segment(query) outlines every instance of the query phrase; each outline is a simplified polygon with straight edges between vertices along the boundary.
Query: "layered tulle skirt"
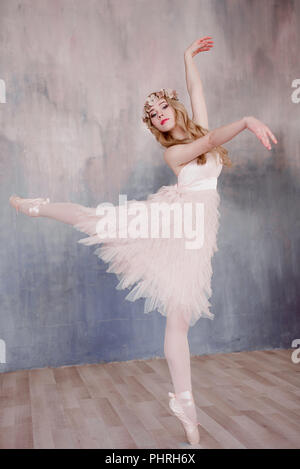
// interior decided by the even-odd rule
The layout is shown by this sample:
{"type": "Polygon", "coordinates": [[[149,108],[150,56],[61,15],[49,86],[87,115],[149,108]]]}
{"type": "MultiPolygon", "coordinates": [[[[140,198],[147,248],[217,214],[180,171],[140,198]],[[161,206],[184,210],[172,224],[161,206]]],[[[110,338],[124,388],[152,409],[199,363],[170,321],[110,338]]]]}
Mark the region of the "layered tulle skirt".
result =
{"type": "Polygon", "coordinates": [[[89,235],[77,242],[88,246],[100,244],[94,253],[109,265],[106,271],[115,274],[119,281],[117,289],[129,289],[126,299],[131,302],[144,297],[144,314],[156,310],[165,316],[176,314],[182,314],[191,327],[200,318],[214,319],[214,315],[210,310],[212,267],[212,258],[217,249],[217,234],[219,226],[219,205],[220,199],[217,189],[208,189],[194,190],[174,184],[169,186],[163,186],[155,193],[148,196],[146,200],[142,201],[124,199],[119,205],[104,203],[95,208],[83,207],[78,220],[74,228],[89,235]]]}

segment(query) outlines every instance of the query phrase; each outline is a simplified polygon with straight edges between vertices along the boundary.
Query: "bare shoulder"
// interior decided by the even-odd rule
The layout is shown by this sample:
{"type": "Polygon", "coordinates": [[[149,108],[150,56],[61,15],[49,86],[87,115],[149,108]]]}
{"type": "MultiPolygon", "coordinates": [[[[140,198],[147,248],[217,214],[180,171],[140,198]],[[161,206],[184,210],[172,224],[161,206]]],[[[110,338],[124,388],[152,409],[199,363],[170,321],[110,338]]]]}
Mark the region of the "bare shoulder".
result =
{"type": "Polygon", "coordinates": [[[214,146],[214,144],[211,139],[211,131],[206,134],[196,139],[189,143],[177,144],[171,146],[166,149],[164,156],[166,162],[176,174],[177,174],[180,169],[188,163],[202,154],[211,151],[214,146]]]}

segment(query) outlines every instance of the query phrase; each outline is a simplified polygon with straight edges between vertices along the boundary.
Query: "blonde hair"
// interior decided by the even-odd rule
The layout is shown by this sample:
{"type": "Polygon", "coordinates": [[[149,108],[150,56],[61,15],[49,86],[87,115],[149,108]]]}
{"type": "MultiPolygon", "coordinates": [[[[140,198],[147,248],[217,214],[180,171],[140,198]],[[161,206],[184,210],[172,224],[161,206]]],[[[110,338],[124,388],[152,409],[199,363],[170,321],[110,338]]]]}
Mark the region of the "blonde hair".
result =
{"type": "MultiPolygon", "coordinates": [[[[209,131],[189,118],[186,108],[178,99],[173,99],[165,95],[164,98],[173,108],[175,112],[175,120],[178,126],[184,131],[188,133],[190,137],[180,140],[177,139],[171,136],[169,132],[162,132],[153,126],[149,113],[147,111],[148,106],[144,106],[144,116],[143,120],[158,142],[165,148],[178,144],[190,143],[197,139],[206,135],[209,131]]],[[[223,147],[220,144],[211,151],[216,157],[219,152],[222,164],[231,167],[234,165],[228,156],[228,150],[223,147]]],[[[207,160],[205,152],[197,157],[197,164],[205,164],[207,160]]],[[[152,92],[149,96],[160,92],[152,92]]]]}

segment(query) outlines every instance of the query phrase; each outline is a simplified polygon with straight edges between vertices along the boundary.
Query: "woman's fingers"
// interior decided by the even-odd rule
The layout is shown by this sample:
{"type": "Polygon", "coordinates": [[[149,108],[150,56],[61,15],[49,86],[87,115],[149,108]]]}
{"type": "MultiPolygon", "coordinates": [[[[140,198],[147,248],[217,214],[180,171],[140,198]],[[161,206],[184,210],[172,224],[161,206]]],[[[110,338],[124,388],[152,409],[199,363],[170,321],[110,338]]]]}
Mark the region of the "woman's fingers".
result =
{"type": "Polygon", "coordinates": [[[267,126],[263,131],[264,132],[264,136],[266,143],[267,141],[267,146],[270,150],[271,149],[271,145],[269,139],[270,137],[272,141],[277,144],[277,140],[275,136],[273,134],[267,126]]]}
{"type": "Polygon", "coordinates": [[[214,46],[209,44],[204,44],[200,47],[198,47],[197,52],[205,50],[208,50],[212,47],[214,46]]]}
{"type": "Polygon", "coordinates": [[[205,36],[200,39],[199,40],[199,41],[212,39],[212,37],[210,36],[205,36]]]}
{"type": "Polygon", "coordinates": [[[195,52],[205,51],[206,50],[210,50],[210,47],[202,47],[196,50],[198,51],[195,52]]]}
{"type": "Polygon", "coordinates": [[[205,46],[212,46],[214,45],[214,41],[200,41],[200,45],[201,44],[205,46]]]}
{"type": "Polygon", "coordinates": [[[271,146],[269,138],[271,138],[272,141],[277,144],[278,143],[276,138],[271,131],[267,126],[265,126],[257,130],[257,135],[258,137],[265,146],[269,149],[271,149],[271,146]]]}
{"type": "Polygon", "coordinates": [[[192,54],[193,56],[199,53],[199,52],[208,51],[212,48],[210,47],[203,47],[196,49],[192,54]]]}
{"type": "Polygon", "coordinates": [[[267,131],[269,135],[273,141],[273,142],[277,144],[278,143],[276,138],[270,130],[271,129],[267,128],[267,131]]]}
{"type": "Polygon", "coordinates": [[[267,135],[265,130],[263,130],[263,139],[265,146],[269,149],[271,149],[271,146],[267,135]]]}
{"type": "Polygon", "coordinates": [[[271,144],[269,139],[275,143],[277,144],[278,143],[276,138],[271,131],[268,126],[252,116],[248,117],[247,118],[247,128],[254,133],[264,146],[270,150],[271,150],[271,144]]]}
{"type": "Polygon", "coordinates": [[[213,44],[214,41],[209,39],[211,39],[211,37],[206,37],[208,38],[202,38],[196,41],[199,44],[203,43],[204,44],[213,44]]]}
{"type": "Polygon", "coordinates": [[[269,141],[265,132],[265,129],[263,128],[259,128],[256,132],[256,134],[259,139],[266,148],[271,149],[269,141]]]}
{"type": "Polygon", "coordinates": [[[202,38],[195,41],[194,42],[190,47],[191,53],[192,51],[192,56],[193,56],[199,53],[199,52],[208,51],[213,47],[213,40],[209,40],[213,37],[209,36],[206,36],[202,38]]]}

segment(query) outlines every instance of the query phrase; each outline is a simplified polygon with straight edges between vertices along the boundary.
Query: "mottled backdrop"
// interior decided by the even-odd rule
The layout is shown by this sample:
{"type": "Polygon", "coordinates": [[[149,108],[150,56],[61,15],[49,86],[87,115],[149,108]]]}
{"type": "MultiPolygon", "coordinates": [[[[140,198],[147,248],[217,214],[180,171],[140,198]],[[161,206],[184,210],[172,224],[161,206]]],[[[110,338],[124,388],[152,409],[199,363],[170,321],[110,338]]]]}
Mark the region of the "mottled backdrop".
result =
{"type": "Polygon", "coordinates": [[[207,101],[210,129],[252,114],[265,122],[278,138],[279,144],[270,152],[250,132],[245,131],[225,145],[234,164],[233,168],[224,168],[219,179],[221,223],[218,239],[219,250],[213,259],[212,308],[216,320],[201,319],[189,332],[191,354],[206,354],[247,350],[291,347],[292,340],[300,337],[299,312],[299,192],[300,170],[299,148],[300,98],[292,84],[297,79],[300,87],[299,50],[300,2],[291,0],[18,0],[0,0],[0,78],[6,86],[6,100],[1,100],[0,152],[1,238],[0,337],[6,344],[6,363],[0,364],[0,371],[63,365],[162,357],[165,320],[156,310],[145,317],[143,310],[144,300],[134,303],[123,300],[128,292],[115,290],[118,280],[94,254],[94,247],[88,248],[76,242],[85,235],[64,224],[49,219],[18,216],[7,202],[13,192],[25,197],[49,196],[53,202],[70,201],[93,207],[104,201],[118,203],[119,193],[140,200],[163,185],[174,184],[177,178],[163,161],[163,150],[141,121],[143,103],[148,93],[163,87],[175,88],[190,113],[190,105],[185,83],[183,51],[192,41],[205,35],[213,36],[214,47],[210,52],[198,55],[195,60],[202,78],[207,101]]]}

